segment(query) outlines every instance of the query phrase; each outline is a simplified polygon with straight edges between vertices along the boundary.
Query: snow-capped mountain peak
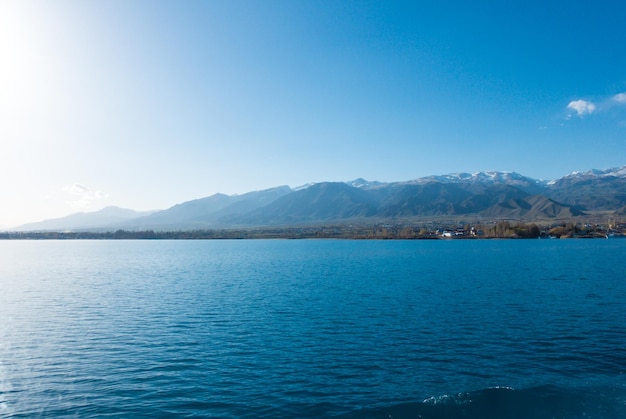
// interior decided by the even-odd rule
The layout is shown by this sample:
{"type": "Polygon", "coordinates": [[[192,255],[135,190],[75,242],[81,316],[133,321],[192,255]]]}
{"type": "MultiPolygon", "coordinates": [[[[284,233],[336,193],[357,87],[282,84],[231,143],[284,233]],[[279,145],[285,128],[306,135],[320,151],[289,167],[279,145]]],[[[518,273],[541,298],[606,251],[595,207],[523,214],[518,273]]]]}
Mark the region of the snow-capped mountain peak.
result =
{"type": "Polygon", "coordinates": [[[509,185],[521,184],[538,183],[538,181],[527,177],[515,172],[501,171],[481,171],[473,173],[462,172],[440,175],[428,176],[416,179],[411,182],[416,183],[438,182],[443,183],[472,183],[495,184],[511,184],[509,185]]]}
{"type": "Polygon", "coordinates": [[[362,178],[358,178],[351,181],[345,182],[347,184],[353,187],[360,188],[364,188],[369,187],[378,186],[382,184],[382,182],[376,181],[368,181],[362,178]]]}
{"type": "Polygon", "coordinates": [[[574,171],[567,175],[559,179],[551,180],[553,181],[548,182],[548,185],[553,185],[560,181],[564,181],[566,180],[573,181],[592,178],[617,177],[626,177],[626,166],[622,166],[603,170],[595,169],[584,171],[574,171]]]}

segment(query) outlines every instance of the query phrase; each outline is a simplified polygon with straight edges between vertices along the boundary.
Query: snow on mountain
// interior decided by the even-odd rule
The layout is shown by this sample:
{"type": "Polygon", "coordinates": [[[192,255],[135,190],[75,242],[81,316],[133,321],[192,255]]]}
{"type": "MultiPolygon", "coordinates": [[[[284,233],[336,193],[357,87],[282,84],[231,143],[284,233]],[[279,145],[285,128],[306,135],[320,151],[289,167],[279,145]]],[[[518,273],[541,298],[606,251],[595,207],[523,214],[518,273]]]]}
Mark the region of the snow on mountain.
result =
{"type": "Polygon", "coordinates": [[[527,185],[540,183],[540,181],[527,177],[515,172],[487,171],[480,171],[482,172],[468,173],[464,172],[447,174],[448,175],[438,175],[428,176],[416,179],[409,182],[420,184],[431,182],[450,183],[480,183],[488,185],[503,184],[513,185],[520,184],[527,185]]]}
{"type": "Polygon", "coordinates": [[[595,169],[584,171],[574,171],[567,175],[561,178],[553,180],[547,183],[547,184],[551,186],[557,184],[557,182],[570,181],[574,181],[593,178],[598,178],[615,177],[626,178],[626,165],[621,167],[611,168],[603,170],[595,169]]]}
{"type": "Polygon", "coordinates": [[[353,187],[359,188],[363,188],[379,186],[383,184],[382,182],[376,181],[368,181],[362,178],[358,178],[356,179],[351,181],[345,182],[347,184],[353,187]]]}
{"type": "Polygon", "coordinates": [[[568,176],[572,176],[599,177],[606,177],[610,176],[619,177],[626,177],[626,166],[621,167],[613,168],[603,170],[593,169],[583,172],[574,172],[568,176]]]}

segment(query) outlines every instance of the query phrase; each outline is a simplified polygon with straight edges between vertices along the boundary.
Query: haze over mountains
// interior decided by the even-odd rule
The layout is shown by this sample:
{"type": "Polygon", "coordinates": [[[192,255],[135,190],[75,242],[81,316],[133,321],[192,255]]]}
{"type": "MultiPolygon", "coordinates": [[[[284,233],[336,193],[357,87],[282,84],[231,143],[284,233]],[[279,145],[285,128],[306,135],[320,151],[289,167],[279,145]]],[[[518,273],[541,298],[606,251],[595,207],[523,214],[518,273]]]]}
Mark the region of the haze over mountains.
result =
{"type": "Polygon", "coordinates": [[[18,231],[142,230],[184,230],[241,227],[290,226],[307,224],[361,222],[390,220],[403,221],[467,217],[489,220],[506,219],[522,219],[531,221],[565,219],[583,215],[626,215],[626,166],[620,168],[575,172],[550,182],[533,179],[514,172],[496,172],[460,173],[438,176],[429,176],[408,181],[385,183],[359,179],[349,182],[321,182],[294,189],[284,186],[232,196],[220,194],[181,203],[165,210],[148,213],[113,207],[90,213],[78,213],[61,218],[23,225],[12,229],[18,231]]]}

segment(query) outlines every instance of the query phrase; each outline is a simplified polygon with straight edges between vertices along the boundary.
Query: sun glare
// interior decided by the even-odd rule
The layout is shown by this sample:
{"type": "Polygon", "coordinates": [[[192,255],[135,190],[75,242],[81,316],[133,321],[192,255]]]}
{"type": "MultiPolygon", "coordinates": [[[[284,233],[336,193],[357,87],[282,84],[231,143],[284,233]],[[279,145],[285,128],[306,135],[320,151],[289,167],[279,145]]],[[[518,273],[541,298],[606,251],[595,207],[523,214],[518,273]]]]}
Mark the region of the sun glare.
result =
{"type": "Polygon", "coordinates": [[[54,63],[60,54],[52,48],[54,35],[42,17],[46,13],[45,8],[36,8],[27,2],[2,1],[0,5],[0,92],[0,109],[6,121],[13,131],[31,121],[39,114],[52,111],[55,85],[53,76],[55,69],[54,63]]]}

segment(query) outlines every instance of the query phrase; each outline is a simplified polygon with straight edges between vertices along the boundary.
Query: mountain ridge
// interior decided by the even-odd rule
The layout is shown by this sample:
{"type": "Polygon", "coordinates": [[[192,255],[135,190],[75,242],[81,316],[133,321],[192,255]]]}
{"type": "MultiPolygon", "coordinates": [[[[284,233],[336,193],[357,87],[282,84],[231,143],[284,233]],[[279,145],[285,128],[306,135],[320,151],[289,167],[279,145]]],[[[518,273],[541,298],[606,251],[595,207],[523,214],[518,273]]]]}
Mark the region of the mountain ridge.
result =
{"type": "Polygon", "coordinates": [[[10,230],[30,231],[45,230],[55,230],[60,231],[78,229],[99,229],[118,222],[130,220],[148,216],[156,211],[137,211],[130,209],[113,206],[109,206],[93,212],[78,212],[62,217],[24,224],[10,230]]]}
{"type": "Polygon", "coordinates": [[[422,177],[406,181],[390,182],[368,181],[362,178],[344,182],[317,182],[294,188],[285,185],[238,195],[217,194],[176,204],[168,209],[145,213],[114,207],[109,207],[90,213],[78,213],[55,219],[21,225],[10,230],[16,231],[115,230],[183,230],[350,222],[356,220],[424,219],[430,217],[450,217],[469,216],[487,219],[520,219],[547,220],[564,219],[603,212],[621,215],[626,207],[626,166],[608,169],[574,172],[553,181],[538,180],[513,172],[499,171],[463,172],[422,177]]]}

